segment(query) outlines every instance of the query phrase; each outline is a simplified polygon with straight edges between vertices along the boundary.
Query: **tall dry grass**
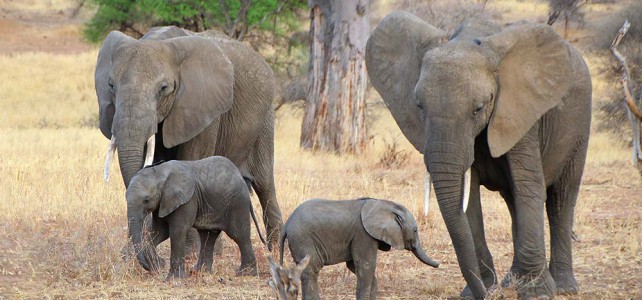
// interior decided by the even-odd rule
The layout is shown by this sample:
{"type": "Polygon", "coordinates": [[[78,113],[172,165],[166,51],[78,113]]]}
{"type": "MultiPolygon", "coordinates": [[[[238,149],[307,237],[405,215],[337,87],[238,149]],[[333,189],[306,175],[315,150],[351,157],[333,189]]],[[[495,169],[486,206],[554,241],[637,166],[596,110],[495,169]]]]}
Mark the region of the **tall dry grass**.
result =
{"type": "MultiPolygon", "coordinates": [[[[269,275],[266,256],[270,254],[261,246],[253,228],[254,248],[259,260],[260,276],[239,279],[233,275],[240,256],[234,244],[228,241],[223,257],[216,257],[214,273],[196,275],[184,281],[163,282],[164,274],[150,274],[142,270],[135,260],[123,261],[119,252],[127,239],[124,190],[116,162],[110,183],[104,183],[101,176],[107,141],[95,127],[97,108],[93,86],[93,73],[96,51],[76,55],[54,55],[39,53],[0,56],[0,71],[0,87],[0,197],[0,296],[7,298],[172,298],[264,299],[272,297],[266,283],[269,275]]],[[[424,169],[421,157],[403,137],[390,115],[383,107],[370,110],[372,139],[368,152],[359,156],[338,156],[330,154],[303,152],[298,147],[302,111],[287,106],[277,112],[275,154],[275,172],[278,198],[285,218],[305,199],[316,197],[342,199],[366,196],[392,199],[406,205],[418,219],[423,244],[430,255],[443,263],[438,270],[421,265],[410,253],[398,251],[380,253],[377,268],[381,298],[427,299],[456,296],[464,285],[448,235],[434,200],[428,218],[420,215],[424,169]],[[408,158],[402,166],[386,168],[380,162],[390,142],[397,139],[396,151],[403,151],[408,158]]],[[[591,137],[588,161],[576,213],[575,230],[581,241],[574,242],[575,264],[583,298],[633,298],[641,296],[640,247],[642,240],[640,230],[639,196],[642,189],[626,146],[603,132],[591,137]]],[[[488,242],[500,277],[506,272],[512,259],[510,219],[503,202],[497,194],[484,190],[482,194],[488,242]]],[[[323,269],[320,283],[324,298],[352,298],[356,279],[342,264],[323,269]]],[[[516,297],[513,289],[497,290],[491,297],[516,297]]],[[[166,242],[160,246],[161,255],[168,256],[168,246],[166,242]]],[[[254,198],[255,209],[260,210],[258,203],[254,198]]]]}

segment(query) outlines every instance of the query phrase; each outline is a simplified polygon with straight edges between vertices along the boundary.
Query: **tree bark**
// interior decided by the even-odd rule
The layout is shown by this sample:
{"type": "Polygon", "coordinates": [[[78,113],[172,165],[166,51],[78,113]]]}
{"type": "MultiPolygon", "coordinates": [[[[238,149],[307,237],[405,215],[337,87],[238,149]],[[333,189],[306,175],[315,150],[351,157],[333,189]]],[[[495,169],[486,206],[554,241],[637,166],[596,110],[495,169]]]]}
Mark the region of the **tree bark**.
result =
{"type": "Polygon", "coordinates": [[[365,119],[365,95],[367,83],[365,64],[365,46],[370,30],[368,20],[369,0],[309,0],[311,22],[310,27],[310,57],[308,75],[308,98],[303,121],[300,145],[304,149],[340,153],[359,153],[365,149],[367,138],[365,119]]]}

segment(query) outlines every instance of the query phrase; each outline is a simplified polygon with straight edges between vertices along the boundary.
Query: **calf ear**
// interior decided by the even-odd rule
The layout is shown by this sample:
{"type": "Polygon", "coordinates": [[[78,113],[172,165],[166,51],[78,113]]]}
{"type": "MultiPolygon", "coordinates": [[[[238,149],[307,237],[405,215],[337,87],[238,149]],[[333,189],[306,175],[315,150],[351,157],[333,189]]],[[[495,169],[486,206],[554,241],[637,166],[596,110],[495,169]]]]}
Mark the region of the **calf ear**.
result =
{"type": "Polygon", "coordinates": [[[400,218],[395,209],[394,203],[387,201],[372,199],[366,201],[361,211],[361,217],[362,223],[369,235],[376,239],[384,242],[396,249],[404,249],[404,244],[401,225],[399,219],[400,218]]]}
{"type": "Polygon", "coordinates": [[[159,213],[159,217],[164,218],[182,205],[188,202],[194,194],[196,186],[195,175],[189,168],[184,165],[177,162],[169,162],[162,165],[162,171],[165,179],[161,194],[159,213]]]}

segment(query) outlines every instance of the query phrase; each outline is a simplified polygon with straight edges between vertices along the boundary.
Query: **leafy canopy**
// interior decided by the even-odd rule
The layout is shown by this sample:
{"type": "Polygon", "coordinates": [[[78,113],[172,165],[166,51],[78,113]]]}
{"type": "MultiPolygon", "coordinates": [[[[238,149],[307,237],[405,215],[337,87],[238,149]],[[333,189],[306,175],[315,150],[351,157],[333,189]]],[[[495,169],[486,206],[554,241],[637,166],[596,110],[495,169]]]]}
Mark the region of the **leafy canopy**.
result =
{"type": "Polygon", "coordinates": [[[262,30],[270,30],[277,34],[281,34],[294,30],[298,24],[295,13],[297,9],[307,7],[307,2],[298,0],[171,0],[87,0],[98,7],[96,14],[85,26],[84,35],[89,41],[96,43],[101,42],[111,30],[119,30],[139,38],[150,27],[157,26],[174,25],[195,31],[201,31],[209,29],[218,29],[239,40],[243,39],[247,33],[257,29],[262,30]]]}

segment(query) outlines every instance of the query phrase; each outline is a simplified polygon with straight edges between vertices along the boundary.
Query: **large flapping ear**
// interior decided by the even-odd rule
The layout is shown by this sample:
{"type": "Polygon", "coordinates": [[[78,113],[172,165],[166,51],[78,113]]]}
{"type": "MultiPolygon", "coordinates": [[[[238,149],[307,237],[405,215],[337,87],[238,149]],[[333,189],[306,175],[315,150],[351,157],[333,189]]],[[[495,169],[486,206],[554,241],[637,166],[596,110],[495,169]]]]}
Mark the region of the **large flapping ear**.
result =
{"type": "Polygon", "coordinates": [[[140,40],[145,40],[149,39],[154,40],[163,40],[178,37],[192,35],[189,31],[183,29],[176,26],[160,26],[158,27],[153,27],[142,36],[140,40]]]}
{"type": "Polygon", "coordinates": [[[504,31],[480,40],[482,46],[487,45],[497,56],[499,89],[494,111],[488,126],[488,142],[492,157],[498,157],[506,153],[524,136],[543,114],[561,103],[562,98],[566,96],[570,89],[572,74],[571,61],[568,44],[551,27],[541,24],[515,25],[504,31]]]}
{"type": "Polygon", "coordinates": [[[111,140],[111,131],[113,119],[115,112],[115,108],[113,100],[113,96],[109,81],[112,70],[112,56],[115,50],[121,45],[132,42],[136,40],[118,31],[111,31],[105,39],[98,53],[97,63],[95,73],[95,85],[99,106],[99,112],[100,120],[99,127],[104,136],[111,140]]]}
{"type": "Polygon", "coordinates": [[[159,209],[159,217],[164,218],[182,205],[188,202],[193,197],[196,188],[195,175],[188,167],[177,162],[169,162],[157,167],[154,167],[162,173],[162,178],[166,178],[162,187],[159,209]]]}
{"type": "Polygon", "coordinates": [[[402,229],[399,218],[401,217],[398,213],[393,202],[374,199],[370,199],[366,201],[361,210],[361,217],[362,223],[369,235],[376,239],[384,242],[396,249],[404,249],[404,243],[402,229]]]}
{"type": "Polygon", "coordinates": [[[421,112],[417,105],[414,90],[420,76],[421,62],[426,51],[436,47],[446,39],[446,33],[430,25],[411,13],[405,12],[393,12],[385,17],[376,28],[368,40],[366,48],[366,62],[368,75],[373,85],[383,99],[403,133],[419,152],[423,152],[425,141],[423,119],[421,112]]]}
{"type": "Polygon", "coordinates": [[[233,64],[223,52],[216,42],[202,37],[189,36],[170,39],[165,41],[171,44],[176,56],[176,60],[179,65],[179,76],[174,104],[165,121],[163,127],[164,146],[170,148],[194,138],[215,120],[215,118],[226,112],[232,107],[234,100],[234,71],[233,64]]]}

